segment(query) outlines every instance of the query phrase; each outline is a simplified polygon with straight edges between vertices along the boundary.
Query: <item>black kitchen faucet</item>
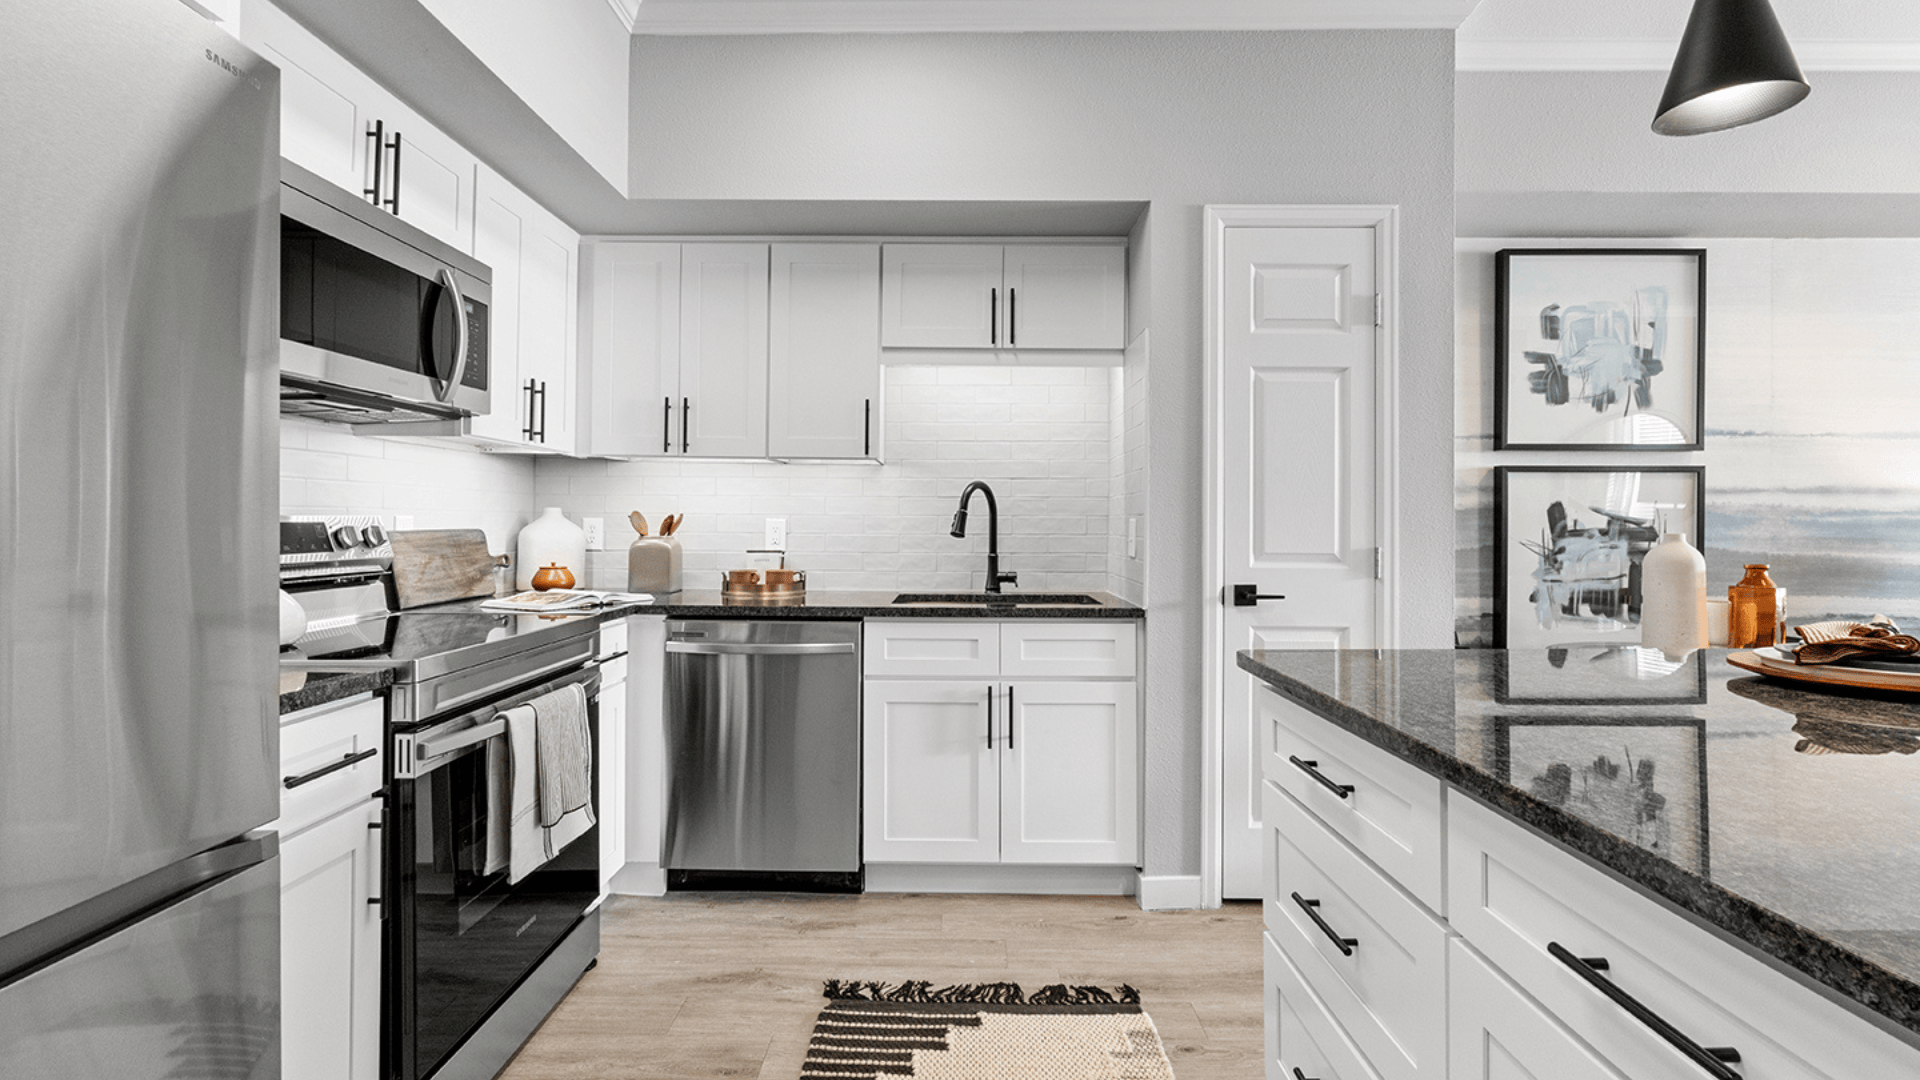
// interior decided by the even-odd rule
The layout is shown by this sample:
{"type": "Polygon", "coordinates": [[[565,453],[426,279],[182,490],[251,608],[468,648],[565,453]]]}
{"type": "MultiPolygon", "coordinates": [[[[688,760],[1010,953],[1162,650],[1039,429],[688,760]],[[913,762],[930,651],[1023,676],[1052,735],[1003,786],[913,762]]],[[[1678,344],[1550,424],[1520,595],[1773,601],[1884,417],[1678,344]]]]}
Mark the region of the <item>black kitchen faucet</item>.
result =
{"type": "Polygon", "coordinates": [[[950,534],[956,538],[964,538],[966,534],[967,508],[970,498],[976,490],[985,496],[989,518],[989,543],[985,591],[989,593],[1001,593],[1001,583],[1017,584],[1017,574],[1012,572],[1002,574],[998,569],[997,534],[997,505],[991,488],[983,482],[975,480],[964,489],[960,498],[960,505],[953,518],[950,534]]]}

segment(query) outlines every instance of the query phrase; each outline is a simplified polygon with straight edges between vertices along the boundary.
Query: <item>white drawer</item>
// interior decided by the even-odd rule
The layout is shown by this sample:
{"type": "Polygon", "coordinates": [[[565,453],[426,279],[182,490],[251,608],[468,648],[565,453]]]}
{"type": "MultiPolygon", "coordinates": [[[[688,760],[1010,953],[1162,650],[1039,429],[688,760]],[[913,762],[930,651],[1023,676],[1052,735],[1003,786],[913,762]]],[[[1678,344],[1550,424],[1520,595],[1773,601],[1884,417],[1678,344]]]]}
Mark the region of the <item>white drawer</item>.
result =
{"type": "Polygon", "coordinates": [[[1276,786],[1265,783],[1263,793],[1265,923],[1273,938],[1377,1071],[1387,1080],[1438,1080],[1446,1076],[1445,967],[1447,928],[1276,786]]]}
{"type": "Polygon", "coordinates": [[[282,778],[279,830],[282,836],[291,835],[331,815],[369,798],[383,783],[385,698],[376,697],[342,705],[324,706],[283,717],[280,733],[281,755],[279,774],[282,778]],[[371,750],[371,755],[291,788],[284,786],[287,779],[298,779],[371,750]]]}
{"type": "Polygon", "coordinates": [[[1516,989],[1456,938],[1450,945],[1449,981],[1450,1075],[1457,1080],[1491,1080],[1497,1078],[1552,1080],[1625,1080],[1621,1074],[1602,1061],[1552,1017],[1516,989]]]}
{"type": "Polygon", "coordinates": [[[1265,1073],[1267,1080],[1298,1080],[1301,1075],[1315,1080],[1379,1080],[1378,1075],[1365,1061],[1290,960],[1279,950],[1270,933],[1262,933],[1265,978],[1266,1048],[1265,1073]]]}
{"type": "Polygon", "coordinates": [[[1024,676],[1092,678],[1106,677],[1129,678],[1135,676],[1137,628],[1131,621],[1076,622],[1037,621],[1002,623],[1000,642],[1000,673],[1007,676],[1024,676]]]}
{"type": "Polygon", "coordinates": [[[629,617],[603,621],[599,627],[599,655],[605,657],[627,652],[629,648],[629,617]]]}
{"type": "Polygon", "coordinates": [[[1455,797],[1449,815],[1449,868],[1452,923],[1471,944],[1622,1072],[1639,1080],[1668,1077],[1695,1080],[1711,1075],[1548,950],[1556,942],[1577,958],[1605,958],[1603,978],[1699,1045],[1737,1049],[1741,1060],[1731,1071],[1745,1080],[1839,1080],[1843,1078],[1920,1075],[1920,1052],[1888,1035],[1614,877],[1575,858],[1513,820],[1468,798],[1455,797]]]}
{"type": "Polygon", "coordinates": [[[996,676],[1000,667],[1000,624],[992,621],[911,619],[907,620],[867,620],[864,625],[864,673],[868,676],[895,676],[940,678],[996,676]]]}
{"type": "Polygon", "coordinates": [[[1287,792],[1436,913],[1446,915],[1443,814],[1444,782],[1339,728],[1265,686],[1259,686],[1254,698],[1264,777],[1287,792]]]}

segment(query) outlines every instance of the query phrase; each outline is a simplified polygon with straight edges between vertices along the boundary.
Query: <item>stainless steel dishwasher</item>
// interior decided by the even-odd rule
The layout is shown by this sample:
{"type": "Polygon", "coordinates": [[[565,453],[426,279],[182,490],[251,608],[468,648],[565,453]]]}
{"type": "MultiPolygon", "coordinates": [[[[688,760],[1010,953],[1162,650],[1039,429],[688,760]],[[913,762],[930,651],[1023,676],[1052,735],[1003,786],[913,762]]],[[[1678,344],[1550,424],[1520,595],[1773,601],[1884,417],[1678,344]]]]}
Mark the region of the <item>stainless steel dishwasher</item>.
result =
{"type": "Polygon", "coordinates": [[[669,773],[664,856],[670,889],[765,887],[858,892],[862,886],[860,845],[861,699],[860,623],[802,620],[668,620],[665,735],[669,773]]]}

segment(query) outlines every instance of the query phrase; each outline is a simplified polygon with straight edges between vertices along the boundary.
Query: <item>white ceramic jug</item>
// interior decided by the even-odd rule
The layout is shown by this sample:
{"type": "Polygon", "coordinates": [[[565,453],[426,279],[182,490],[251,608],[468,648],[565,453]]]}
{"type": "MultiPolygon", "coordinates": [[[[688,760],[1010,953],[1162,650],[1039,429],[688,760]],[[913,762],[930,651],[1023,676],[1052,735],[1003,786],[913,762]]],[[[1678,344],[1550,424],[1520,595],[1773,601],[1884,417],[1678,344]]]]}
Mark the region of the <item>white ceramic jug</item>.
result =
{"type": "Polygon", "coordinates": [[[531,588],[533,574],[551,563],[569,569],[578,588],[589,588],[586,560],[586,543],[583,529],[568,519],[559,507],[549,507],[519,532],[515,569],[516,588],[522,592],[531,588]]]}
{"type": "Polygon", "coordinates": [[[1677,659],[1708,645],[1708,616],[1706,600],[1706,572],[1704,555],[1688,543],[1684,533],[1668,532],[1645,555],[1642,565],[1641,645],[1659,649],[1670,659],[1677,659]]]}

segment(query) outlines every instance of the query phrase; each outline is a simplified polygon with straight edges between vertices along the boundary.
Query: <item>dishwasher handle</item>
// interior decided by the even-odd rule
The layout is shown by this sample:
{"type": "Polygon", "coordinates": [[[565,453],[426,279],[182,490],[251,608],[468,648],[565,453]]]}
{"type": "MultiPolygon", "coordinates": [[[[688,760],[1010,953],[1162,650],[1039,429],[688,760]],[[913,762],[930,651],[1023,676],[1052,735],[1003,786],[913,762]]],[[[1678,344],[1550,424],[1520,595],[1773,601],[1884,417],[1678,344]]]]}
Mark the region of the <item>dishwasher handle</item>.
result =
{"type": "Polygon", "coordinates": [[[699,655],[798,656],[845,654],[855,654],[856,646],[855,642],[753,643],[708,641],[704,642],[670,641],[665,646],[666,652],[699,655]]]}

